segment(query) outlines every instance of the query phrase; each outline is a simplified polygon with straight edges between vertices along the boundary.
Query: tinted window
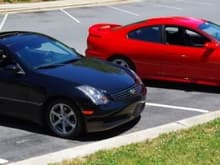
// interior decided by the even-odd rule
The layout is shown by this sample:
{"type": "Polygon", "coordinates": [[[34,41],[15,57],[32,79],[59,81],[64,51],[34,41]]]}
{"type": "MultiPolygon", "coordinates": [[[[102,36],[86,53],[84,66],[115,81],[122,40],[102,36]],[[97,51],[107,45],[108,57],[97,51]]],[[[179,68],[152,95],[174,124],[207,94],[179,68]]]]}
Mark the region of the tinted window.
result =
{"type": "Polygon", "coordinates": [[[13,64],[14,64],[14,61],[13,63],[9,56],[6,55],[3,49],[0,49],[0,68],[2,68],[8,65],[13,64]]]}
{"type": "Polygon", "coordinates": [[[184,41],[186,41],[186,45],[191,46],[200,47],[204,46],[205,43],[209,41],[207,38],[194,31],[187,29],[185,31],[186,36],[186,40],[184,41]]]}
{"type": "Polygon", "coordinates": [[[128,36],[129,38],[139,40],[152,42],[156,42],[161,43],[161,30],[160,26],[155,26],[151,27],[146,27],[138,29],[129,33],[128,36]]]}
{"type": "Polygon", "coordinates": [[[166,41],[168,44],[177,45],[184,45],[183,34],[182,36],[181,28],[177,27],[165,27],[166,41]]]}
{"type": "Polygon", "coordinates": [[[200,47],[204,45],[205,43],[209,41],[207,38],[196,32],[189,29],[187,29],[180,27],[173,27],[167,26],[166,28],[165,26],[166,41],[168,44],[177,45],[189,46],[200,47]]]}

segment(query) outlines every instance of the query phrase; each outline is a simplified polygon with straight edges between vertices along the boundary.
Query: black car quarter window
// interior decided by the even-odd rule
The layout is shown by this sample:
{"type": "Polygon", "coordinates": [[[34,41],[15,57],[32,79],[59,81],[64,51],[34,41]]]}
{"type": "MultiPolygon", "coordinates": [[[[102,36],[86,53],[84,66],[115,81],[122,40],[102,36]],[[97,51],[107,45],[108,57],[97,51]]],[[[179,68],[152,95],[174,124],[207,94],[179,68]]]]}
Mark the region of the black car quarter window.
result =
{"type": "Polygon", "coordinates": [[[202,47],[205,43],[209,41],[207,38],[194,31],[180,27],[170,26],[166,26],[165,29],[166,42],[167,44],[176,45],[188,46],[197,47],[202,47]]]}
{"type": "Polygon", "coordinates": [[[3,68],[8,65],[13,64],[11,60],[5,53],[1,48],[0,50],[0,68],[3,68]]]}
{"type": "Polygon", "coordinates": [[[133,39],[144,41],[146,41],[160,43],[162,42],[161,35],[161,27],[159,26],[152,26],[150,27],[146,27],[140,28],[136,30],[132,31],[128,33],[128,38],[133,39]]]}

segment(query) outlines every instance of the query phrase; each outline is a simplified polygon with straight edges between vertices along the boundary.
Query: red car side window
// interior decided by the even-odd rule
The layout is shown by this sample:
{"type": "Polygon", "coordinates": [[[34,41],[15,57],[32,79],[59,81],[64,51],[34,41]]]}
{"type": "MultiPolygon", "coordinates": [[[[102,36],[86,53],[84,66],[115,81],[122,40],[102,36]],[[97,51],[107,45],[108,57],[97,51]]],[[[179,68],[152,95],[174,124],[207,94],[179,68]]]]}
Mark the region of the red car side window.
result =
{"type": "Polygon", "coordinates": [[[205,43],[209,41],[210,40],[200,34],[192,30],[183,28],[181,27],[170,26],[166,26],[165,29],[166,43],[173,45],[191,46],[196,47],[202,47],[205,43]]]}
{"type": "Polygon", "coordinates": [[[159,26],[152,26],[150,27],[143,27],[135,30],[128,33],[128,38],[138,40],[144,41],[155,42],[160,43],[162,42],[161,33],[161,27],[159,26]]]}
{"type": "Polygon", "coordinates": [[[194,31],[187,29],[185,31],[188,42],[188,44],[187,42],[188,46],[192,46],[199,47],[205,46],[203,45],[206,43],[210,41],[205,37],[194,31]]]}

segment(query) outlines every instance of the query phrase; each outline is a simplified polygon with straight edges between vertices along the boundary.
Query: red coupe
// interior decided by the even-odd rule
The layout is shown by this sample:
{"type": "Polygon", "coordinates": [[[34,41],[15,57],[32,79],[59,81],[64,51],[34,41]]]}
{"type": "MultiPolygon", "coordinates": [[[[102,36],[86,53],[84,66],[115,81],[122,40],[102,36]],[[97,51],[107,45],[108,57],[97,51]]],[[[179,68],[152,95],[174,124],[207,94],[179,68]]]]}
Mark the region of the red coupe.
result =
{"type": "Polygon", "coordinates": [[[159,18],[154,18],[131,24],[125,26],[114,24],[109,24],[105,23],[92,25],[89,29],[89,35],[87,41],[87,46],[86,55],[97,57],[101,59],[107,60],[119,65],[130,68],[137,72],[142,79],[151,79],[184,82],[203,84],[209,85],[220,86],[220,26],[212,22],[203,19],[199,19],[188,17],[163,17],[159,18]]]}

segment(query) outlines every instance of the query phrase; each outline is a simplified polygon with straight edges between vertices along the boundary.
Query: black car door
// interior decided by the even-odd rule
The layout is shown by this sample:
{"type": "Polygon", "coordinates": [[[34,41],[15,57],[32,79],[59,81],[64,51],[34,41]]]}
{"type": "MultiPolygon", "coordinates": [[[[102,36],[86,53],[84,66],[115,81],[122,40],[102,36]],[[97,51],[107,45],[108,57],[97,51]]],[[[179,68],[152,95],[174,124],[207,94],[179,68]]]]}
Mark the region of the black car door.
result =
{"type": "Polygon", "coordinates": [[[19,71],[13,70],[13,66],[19,68],[19,65],[17,63],[10,59],[5,59],[10,57],[0,53],[0,113],[20,118],[29,119],[33,120],[32,117],[35,118],[39,115],[39,111],[41,104],[42,106],[42,102],[41,102],[43,97],[40,92],[36,89],[32,87],[30,81],[28,81],[28,77],[26,73],[21,70],[19,71]],[[40,97],[35,97],[38,96],[40,97]]]}

